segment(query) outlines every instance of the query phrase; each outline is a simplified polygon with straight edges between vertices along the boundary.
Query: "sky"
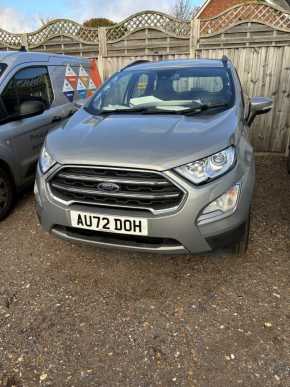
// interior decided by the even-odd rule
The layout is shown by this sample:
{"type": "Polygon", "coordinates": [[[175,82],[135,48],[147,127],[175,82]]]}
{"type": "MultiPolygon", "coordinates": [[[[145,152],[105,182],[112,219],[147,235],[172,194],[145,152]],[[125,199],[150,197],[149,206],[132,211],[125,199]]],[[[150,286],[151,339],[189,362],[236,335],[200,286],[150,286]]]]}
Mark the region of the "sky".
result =
{"type": "MultiPolygon", "coordinates": [[[[11,0],[0,0],[0,28],[13,32],[28,32],[37,29],[41,24],[41,20],[45,20],[57,18],[70,18],[80,23],[92,17],[104,17],[109,18],[115,21],[119,21],[136,12],[144,10],[159,10],[165,12],[169,12],[172,8],[176,0],[11,0]]],[[[193,5],[199,5],[203,0],[191,0],[193,5]]]]}

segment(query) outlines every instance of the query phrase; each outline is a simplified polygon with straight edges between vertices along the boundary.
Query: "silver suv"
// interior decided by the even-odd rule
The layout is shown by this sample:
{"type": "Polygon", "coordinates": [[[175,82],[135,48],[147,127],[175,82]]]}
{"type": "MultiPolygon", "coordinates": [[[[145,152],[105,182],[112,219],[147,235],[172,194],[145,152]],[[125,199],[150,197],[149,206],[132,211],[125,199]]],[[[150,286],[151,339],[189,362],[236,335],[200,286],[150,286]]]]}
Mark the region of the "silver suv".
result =
{"type": "Polygon", "coordinates": [[[267,98],[255,97],[247,104],[235,68],[225,56],[222,60],[187,60],[132,64],[112,76],[86,105],[71,118],[66,125],[48,135],[39,163],[35,189],[38,214],[43,228],[55,235],[66,240],[101,246],[124,248],[138,251],[175,253],[205,253],[230,247],[239,252],[244,252],[247,248],[251,206],[255,180],[255,165],[253,149],[248,139],[248,129],[256,115],[266,113],[271,109],[272,101],[267,98]]]}

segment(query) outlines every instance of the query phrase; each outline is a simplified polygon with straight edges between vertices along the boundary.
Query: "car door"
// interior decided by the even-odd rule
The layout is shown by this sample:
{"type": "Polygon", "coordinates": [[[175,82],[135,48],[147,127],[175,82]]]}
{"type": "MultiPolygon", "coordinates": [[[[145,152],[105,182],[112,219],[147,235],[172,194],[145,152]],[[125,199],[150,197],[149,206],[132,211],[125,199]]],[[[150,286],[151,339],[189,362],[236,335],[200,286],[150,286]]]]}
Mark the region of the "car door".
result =
{"type": "Polygon", "coordinates": [[[56,125],[55,120],[59,120],[58,116],[54,117],[51,106],[54,98],[50,79],[47,67],[42,65],[37,65],[33,66],[28,66],[17,71],[9,81],[1,94],[1,103],[6,112],[6,118],[5,123],[1,125],[2,138],[4,135],[15,155],[19,171],[23,181],[31,179],[34,175],[35,168],[41,148],[47,133],[50,129],[56,125]],[[21,118],[18,113],[21,103],[30,100],[39,100],[45,103],[46,110],[42,113],[31,117],[21,118]]]}

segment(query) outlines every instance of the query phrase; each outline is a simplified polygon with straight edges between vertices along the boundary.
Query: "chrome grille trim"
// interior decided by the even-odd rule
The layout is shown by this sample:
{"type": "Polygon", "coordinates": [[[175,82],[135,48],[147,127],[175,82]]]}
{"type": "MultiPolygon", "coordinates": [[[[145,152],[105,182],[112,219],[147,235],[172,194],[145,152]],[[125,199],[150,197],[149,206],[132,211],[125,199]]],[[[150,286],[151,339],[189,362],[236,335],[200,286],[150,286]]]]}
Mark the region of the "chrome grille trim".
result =
{"type": "Polygon", "coordinates": [[[164,173],[155,171],[136,169],[105,167],[64,165],[52,173],[47,182],[47,187],[50,194],[55,200],[63,204],[68,205],[79,204],[83,205],[98,206],[126,210],[136,210],[149,211],[155,215],[171,212],[177,210],[186,201],[187,193],[184,188],[174,181],[164,173]],[[120,185],[120,191],[116,192],[103,192],[98,189],[99,183],[115,183],[120,185]]]}
{"type": "Polygon", "coordinates": [[[97,177],[85,175],[80,175],[78,176],[66,173],[59,173],[59,177],[70,180],[78,180],[94,182],[100,182],[119,183],[128,184],[139,185],[160,186],[166,186],[170,185],[170,183],[161,179],[158,181],[154,181],[138,179],[128,178],[118,178],[120,179],[115,178],[101,177],[97,177]]]}

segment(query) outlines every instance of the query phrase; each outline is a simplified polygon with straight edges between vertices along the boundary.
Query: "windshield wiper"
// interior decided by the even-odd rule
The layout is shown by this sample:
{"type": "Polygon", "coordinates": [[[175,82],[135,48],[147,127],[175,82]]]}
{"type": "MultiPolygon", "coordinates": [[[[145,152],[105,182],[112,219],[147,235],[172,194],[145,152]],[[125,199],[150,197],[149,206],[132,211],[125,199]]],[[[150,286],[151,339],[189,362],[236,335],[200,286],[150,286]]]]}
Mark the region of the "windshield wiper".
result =
{"type": "Polygon", "coordinates": [[[142,113],[144,114],[176,114],[183,114],[183,110],[174,110],[155,108],[149,108],[142,113]]]}
{"type": "Polygon", "coordinates": [[[96,113],[98,115],[102,115],[119,114],[123,114],[138,113],[142,113],[148,110],[147,109],[147,108],[142,107],[144,108],[138,108],[120,109],[114,109],[108,110],[110,109],[105,109],[101,110],[96,113]]]}
{"type": "Polygon", "coordinates": [[[210,105],[206,104],[202,104],[198,106],[195,106],[189,109],[183,111],[182,114],[191,116],[189,115],[199,114],[205,111],[206,111],[219,108],[228,108],[230,104],[226,103],[222,103],[220,104],[216,104],[210,105]]]}
{"type": "Polygon", "coordinates": [[[190,116],[191,115],[198,114],[202,112],[207,111],[212,109],[229,107],[229,103],[222,103],[224,104],[209,105],[205,104],[195,105],[188,109],[176,110],[164,109],[156,107],[143,107],[124,109],[105,109],[101,110],[96,113],[98,115],[123,114],[139,113],[142,114],[167,114],[186,115],[190,116]]]}
{"type": "Polygon", "coordinates": [[[183,109],[182,111],[178,110],[174,110],[160,109],[156,107],[138,107],[140,108],[122,109],[102,110],[96,114],[100,115],[121,114],[139,113],[142,114],[183,114],[183,109]]]}
{"type": "Polygon", "coordinates": [[[225,103],[223,104],[209,105],[205,104],[197,105],[187,109],[177,110],[162,109],[157,107],[155,108],[150,108],[144,109],[143,114],[169,114],[184,115],[188,115],[188,116],[201,113],[202,112],[213,109],[225,107],[229,107],[229,104],[225,103]]]}

